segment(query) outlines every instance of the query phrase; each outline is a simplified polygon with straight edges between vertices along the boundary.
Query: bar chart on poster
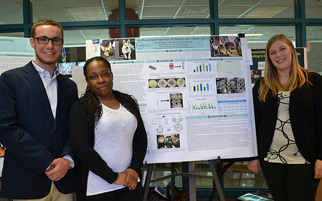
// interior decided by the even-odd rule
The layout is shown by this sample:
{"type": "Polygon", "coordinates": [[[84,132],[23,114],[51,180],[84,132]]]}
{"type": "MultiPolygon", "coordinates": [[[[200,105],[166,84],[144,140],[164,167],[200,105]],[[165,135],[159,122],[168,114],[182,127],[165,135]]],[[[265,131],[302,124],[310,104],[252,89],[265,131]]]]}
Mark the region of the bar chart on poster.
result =
{"type": "Polygon", "coordinates": [[[194,36],[105,39],[90,40],[86,41],[86,59],[96,56],[101,56],[110,61],[114,78],[114,89],[133,95],[138,100],[148,139],[148,147],[145,159],[146,163],[160,163],[205,160],[215,159],[219,156],[223,158],[237,158],[252,157],[257,155],[250,73],[251,57],[250,51],[247,46],[247,38],[237,36],[194,36]]]}

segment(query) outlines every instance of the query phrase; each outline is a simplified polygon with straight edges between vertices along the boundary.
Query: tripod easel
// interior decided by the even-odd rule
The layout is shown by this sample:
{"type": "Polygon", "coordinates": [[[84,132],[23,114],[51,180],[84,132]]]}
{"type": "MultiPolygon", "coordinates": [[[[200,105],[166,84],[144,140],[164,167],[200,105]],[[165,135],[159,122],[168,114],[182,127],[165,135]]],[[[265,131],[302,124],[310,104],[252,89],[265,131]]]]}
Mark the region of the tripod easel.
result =
{"type": "MultiPolygon", "coordinates": [[[[152,174],[154,167],[155,164],[147,164],[146,169],[147,167],[147,171],[146,178],[144,184],[144,197],[143,201],[146,201],[148,197],[149,187],[151,183],[171,178],[171,192],[175,192],[175,177],[179,176],[188,177],[193,177],[204,178],[213,179],[214,183],[214,187],[218,192],[219,197],[221,201],[225,201],[225,197],[224,195],[222,186],[218,176],[218,169],[217,171],[216,166],[220,161],[220,157],[217,158],[219,159],[212,160],[208,160],[209,165],[212,173],[212,176],[198,175],[197,174],[185,173],[182,172],[178,173],[175,168],[175,163],[171,163],[171,174],[167,176],[160,177],[152,180],[152,174]]],[[[174,196],[171,196],[171,201],[174,201],[174,196]]]]}

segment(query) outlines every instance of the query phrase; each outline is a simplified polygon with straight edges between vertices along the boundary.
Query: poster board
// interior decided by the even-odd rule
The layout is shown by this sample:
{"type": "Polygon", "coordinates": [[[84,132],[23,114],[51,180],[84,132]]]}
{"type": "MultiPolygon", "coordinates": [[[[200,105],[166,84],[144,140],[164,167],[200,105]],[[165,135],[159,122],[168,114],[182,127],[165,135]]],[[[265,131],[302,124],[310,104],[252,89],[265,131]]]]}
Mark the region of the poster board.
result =
{"type": "Polygon", "coordinates": [[[29,38],[9,37],[0,37],[0,75],[4,72],[11,69],[26,65],[29,61],[33,60],[35,57],[34,49],[31,47],[29,38]]]}
{"type": "Polygon", "coordinates": [[[102,56],[110,61],[114,78],[114,89],[133,95],[138,101],[148,137],[148,147],[145,159],[146,163],[160,163],[205,160],[215,159],[219,156],[223,158],[240,158],[257,156],[256,136],[255,132],[250,72],[249,66],[251,62],[250,51],[247,47],[247,39],[237,36],[200,36],[129,38],[117,39],[99,39],[86,41],[86,58],[88,59],[94,56],[102,56]]]}

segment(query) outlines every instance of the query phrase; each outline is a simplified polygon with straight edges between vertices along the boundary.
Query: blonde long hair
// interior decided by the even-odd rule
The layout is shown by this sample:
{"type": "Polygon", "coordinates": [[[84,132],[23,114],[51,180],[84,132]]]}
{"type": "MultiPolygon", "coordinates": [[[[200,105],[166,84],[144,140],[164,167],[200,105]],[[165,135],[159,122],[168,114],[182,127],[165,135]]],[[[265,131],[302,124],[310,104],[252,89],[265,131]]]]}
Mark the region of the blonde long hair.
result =
{"type": "Polygon", "coordinates": [[[265,102],[267,94],[271,90],[273,96],[277,95],[278,91],[289,90],[293,90],[298,87],[302,87],[304,84],[309,83],[311,84],[308,79],[308,71],[300,66],[294,46],[290,39],[286,36],[282,34],[278,34],[270,38],[267,44],[266,49],[266,58],[264,76],[260,83],[259,92],[259,100],[265,102]],[[292,61],[289,81],[285,87],[281,85],[276,67],[273,64],[269,56],[269,48],[278,40],[282,41],[291,48],[292,54],[292,61]]]}

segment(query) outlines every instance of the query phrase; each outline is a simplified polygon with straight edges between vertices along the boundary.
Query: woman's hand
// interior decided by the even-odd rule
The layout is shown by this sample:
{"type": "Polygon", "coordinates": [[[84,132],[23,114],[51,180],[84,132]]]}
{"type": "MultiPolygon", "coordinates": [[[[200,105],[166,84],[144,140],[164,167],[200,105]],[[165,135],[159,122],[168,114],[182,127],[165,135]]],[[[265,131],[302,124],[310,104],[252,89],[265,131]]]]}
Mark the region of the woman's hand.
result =
{"type": "Polygon", "coordinates": [[[138,173],[134,170],[130,168],[127,169],[123,172],[126,173],[127,177],[126,178],[126,183],[125,181],[127,188],[128,186],[129,190],[134,190],[136,188],[138,180],[138,173]]]}
{"type": "Polygon", "coordinates": [[[127,174],[125,173],[118,173],[117,179],[113,182],[113,184],[127,186],[126,183],[127,174]]]}
{"type": "Polygon", "coordinates": [[[260,167],[260,163],[258,159],[256,160],[248,161],[248,168],[251,172],[258,173],[259,173],[260,167]]]}
{"type": "Polygon", "coordinates": [[[322,178],[322,160],[317,159],[315,163],[315,172],[314,179],[318,179],[322,178]]]}

